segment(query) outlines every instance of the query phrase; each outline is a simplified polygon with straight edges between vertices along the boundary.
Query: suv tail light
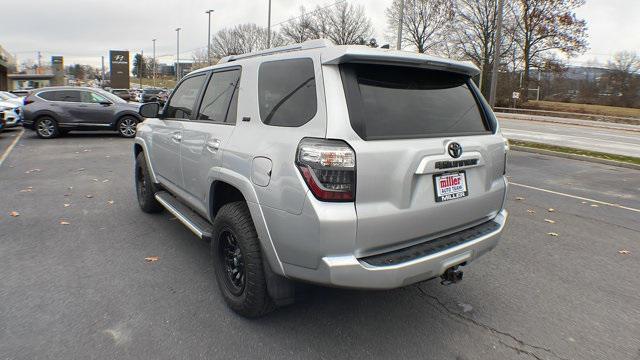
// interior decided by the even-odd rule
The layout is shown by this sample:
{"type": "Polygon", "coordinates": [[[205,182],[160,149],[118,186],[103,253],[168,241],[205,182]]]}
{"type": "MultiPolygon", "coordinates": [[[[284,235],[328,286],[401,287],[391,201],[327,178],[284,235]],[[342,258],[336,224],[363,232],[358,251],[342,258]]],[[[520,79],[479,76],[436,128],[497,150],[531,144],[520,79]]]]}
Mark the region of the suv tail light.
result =
{"type": "Polygon", "coordinates": [[[27,95],[23,100],[23,105],[28,105],[34,102],[34,101],[31,97],[31,95],[27,95]]]}
{"type": "Polygon", "coordinates": [[[344,141],[306,138],[301,141],[298,147],[296,157],[296,164],[309,188],[316,198],[323,201],[354,201],[355,197],[356,165],[355,151],[344,141]]]}

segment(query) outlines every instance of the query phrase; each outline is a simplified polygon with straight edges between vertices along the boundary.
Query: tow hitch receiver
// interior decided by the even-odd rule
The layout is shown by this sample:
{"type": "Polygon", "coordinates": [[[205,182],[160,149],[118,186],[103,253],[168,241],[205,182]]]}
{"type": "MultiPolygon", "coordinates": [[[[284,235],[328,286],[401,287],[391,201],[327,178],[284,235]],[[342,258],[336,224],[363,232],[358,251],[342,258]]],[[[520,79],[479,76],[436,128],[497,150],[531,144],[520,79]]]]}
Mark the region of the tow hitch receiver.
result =
{"type": "Polygon", "coordinates": [[[463,277],[463,271],[458,269],[459,266],[455,266],[451,267],[446,270],[441,277],[442,279],[441,284],[444,285],[450,285],[461,281],[463,277]]]}

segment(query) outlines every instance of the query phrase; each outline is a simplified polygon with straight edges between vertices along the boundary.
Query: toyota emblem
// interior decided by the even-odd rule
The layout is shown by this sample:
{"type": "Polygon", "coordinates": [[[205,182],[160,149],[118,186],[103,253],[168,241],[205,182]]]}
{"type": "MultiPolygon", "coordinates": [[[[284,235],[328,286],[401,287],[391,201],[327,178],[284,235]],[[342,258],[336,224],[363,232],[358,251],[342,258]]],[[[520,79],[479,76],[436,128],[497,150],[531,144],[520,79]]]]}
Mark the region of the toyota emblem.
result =
{"type": "Polygon", "coordinates": [[[453,158],[459,158],[462,154],[462,147],[459,143],[455,142],[452,142],[448,144],[448,151],[449,155],[453,158]]]}

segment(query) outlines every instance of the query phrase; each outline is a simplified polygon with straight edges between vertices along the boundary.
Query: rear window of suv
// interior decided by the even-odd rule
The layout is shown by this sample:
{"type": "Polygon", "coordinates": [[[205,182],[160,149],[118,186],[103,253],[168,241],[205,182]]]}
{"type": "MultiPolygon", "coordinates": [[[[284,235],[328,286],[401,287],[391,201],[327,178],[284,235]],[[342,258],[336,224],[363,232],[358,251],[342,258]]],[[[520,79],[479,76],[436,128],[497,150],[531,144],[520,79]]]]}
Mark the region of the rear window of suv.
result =
{"type": "Polygon", "coordinates": [[[312,59],[307,58],[266,62],[260,65],[258,87],[260,115],[262,122],[268,125],[290,127],[297,127],[306,123],[314,117],[317,111],[317,101],[314,68],[312,59]]]}
{"type": "Polygon", "coordinates": [[[485,120],[479,103],[468,76],[448,72],[411,67],[365,64],[343,64],[341,67],[351,124],[355,131],[365,140],[433,137],[457,135],[476,135],[490,133],[490,129],[485,120]]]}

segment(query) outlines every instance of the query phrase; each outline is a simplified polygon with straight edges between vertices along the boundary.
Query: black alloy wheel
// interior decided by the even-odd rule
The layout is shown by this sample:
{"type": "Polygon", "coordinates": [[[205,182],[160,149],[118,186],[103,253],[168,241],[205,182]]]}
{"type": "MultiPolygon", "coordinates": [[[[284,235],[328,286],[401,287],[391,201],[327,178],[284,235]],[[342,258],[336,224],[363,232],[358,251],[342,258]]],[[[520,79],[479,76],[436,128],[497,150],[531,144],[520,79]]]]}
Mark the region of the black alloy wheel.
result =
{"type": "Polygon", "coordinates": [[[233,295],[237,296],[241,295],[245,288],[246,275],[245,270],[245,266],[242,252],[236,237],[231,230],[227,228],[220,233],[218,241],[219,245],[219,257],[224,261],[225,279],[225,284],[227,288],[233,295]]]}

